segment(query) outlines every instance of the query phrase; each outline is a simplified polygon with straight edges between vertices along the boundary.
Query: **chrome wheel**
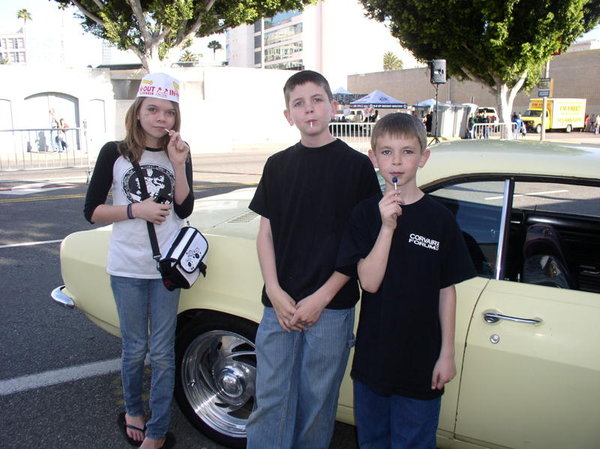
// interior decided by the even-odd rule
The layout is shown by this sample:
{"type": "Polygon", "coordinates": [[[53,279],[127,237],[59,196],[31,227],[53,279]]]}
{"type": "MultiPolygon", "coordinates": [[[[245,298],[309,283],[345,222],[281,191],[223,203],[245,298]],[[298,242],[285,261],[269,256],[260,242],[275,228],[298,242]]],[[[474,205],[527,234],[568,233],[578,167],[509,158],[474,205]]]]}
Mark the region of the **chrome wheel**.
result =
{"type": "Polygon", "coordinates": [[[217,440],[245,439],[245,428],[248,417],[254,405],[256,363],[255,347],[252,341],[239,333],[233,331],[217,329],[199,333],[189,340],[179,364],[180,372],[179,381],[185,401],[204,429],[207,425],[212,431],[210,436],[217,440]]]}

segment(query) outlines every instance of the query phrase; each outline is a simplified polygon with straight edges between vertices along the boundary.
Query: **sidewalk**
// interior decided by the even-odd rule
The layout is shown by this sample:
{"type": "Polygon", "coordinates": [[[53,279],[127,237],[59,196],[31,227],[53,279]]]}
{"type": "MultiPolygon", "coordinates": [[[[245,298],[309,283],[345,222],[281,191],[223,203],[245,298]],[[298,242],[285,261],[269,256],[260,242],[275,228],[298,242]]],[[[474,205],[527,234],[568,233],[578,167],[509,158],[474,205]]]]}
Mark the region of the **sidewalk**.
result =
{"type": "MultiPolygon", "coordinates": [[[[194,182],[224,182],[257,183],[260,178],[265,161],[272,154],[284,148],[280,146],[247,147],[239,148],[229,152],[217,153],[204,153],[192,154],[192,161],[194,169],[194,182]]],[[[58,182],[87,183],[91,174],[86,167],[71,167],[65,168],[0,171],[0,183],[45,182],[58,182]]],[[[569,134],[563,133],[546,133],[546,142],[569,143],[573,144],[594,145],[600,149],[600,135],[585,132],[573,132],[569,134]]],[[[517,140],[538,141],[541,137],[537,134],[529,133],[525,138],[517,140]]]]}
{"type": "MultiPolygon", "coordinates": [[[[230,182],[245,184],[256,184],[261,176],[264,163],[269,156],[281,148],[272,148],[268,149],[258,148],[245,148],[238,150],[222,153],[210,153],[192,154],[192,162],[195,182],[230,182]]],[[[93,170],[93,165],[89,171],[87,167],[77,167],[0,171],[0,183],[5,185],[34,182],[39,183],[63,182],[67,183],[87,183],[93,170]]]]}

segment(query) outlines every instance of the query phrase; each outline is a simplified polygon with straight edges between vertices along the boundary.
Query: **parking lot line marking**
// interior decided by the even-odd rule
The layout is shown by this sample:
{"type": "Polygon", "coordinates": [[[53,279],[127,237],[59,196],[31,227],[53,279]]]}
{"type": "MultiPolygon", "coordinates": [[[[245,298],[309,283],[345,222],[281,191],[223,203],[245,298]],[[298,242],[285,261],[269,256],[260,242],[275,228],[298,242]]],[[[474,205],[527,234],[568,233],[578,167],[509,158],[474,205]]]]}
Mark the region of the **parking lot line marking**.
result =
{"type": "MultiPolygon", "coordinates": [[[[513,197],[532,196],[545,195],[559,193],[563,193],[568,192],[568,190],[562,189],[561,190],[545,191],[538,192],[534,192],[519,194],[514,194],[513,197]]],[[[501,199],[504,197],[502,196],[496,196],[492,197],[488,197],[484,198],[486,200],[496,200],[501,199]]]]}
{"type": "MultiPolygon", "coordinates": [[[[34,196],[28,197],[23,195],[38,192],[28,192],[24,193],[19,193],[18,196],[9,198],[0,198],[0,204],[18,203],[57,200],[65,199],[82,198],[86,196],[84,193],[47,196],[34,196]]],[[[212,183],[194,184],[192,191],[201,192],[207,189],[229,187],[240,187],[240,188],[257,186],[256,182],[243,182],[239,183],[212,183]]],[[[0,187],[0,195],[11,195],[13,190],[1,189],[0,187]]]]}
{"type": "Polygon", "coordinates": [[[121,358],[103,361],[54,370],[0,381],[0,396],[4,396],[22,392],[38,388],[47,387],[98,376],[120,371],[121,365],[121,358]]]}
{"type": "Polygon", "coordinates": [[[16,247],[25,246],[30,246],[46,244],[60,243],[64,239],[61,239],[57,240],[44,241],[34,242],[30,242],[11,244],[4,245],[0,245],[0,249],[16,247]]]}

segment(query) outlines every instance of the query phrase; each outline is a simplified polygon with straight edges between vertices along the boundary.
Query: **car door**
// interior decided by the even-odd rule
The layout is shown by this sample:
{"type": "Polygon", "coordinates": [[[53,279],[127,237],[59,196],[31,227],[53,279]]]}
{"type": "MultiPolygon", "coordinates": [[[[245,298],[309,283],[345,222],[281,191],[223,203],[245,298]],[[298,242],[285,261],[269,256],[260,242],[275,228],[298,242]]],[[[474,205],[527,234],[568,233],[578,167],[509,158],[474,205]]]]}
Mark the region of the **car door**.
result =
{"type": "Polygon", "coordinates": [[[454,380],[445,386],[438,428],[438,446],[445,447],[444,442],[452,441],[454,437],[463,355],[468,331],[474,309],[480,296],[486,285],[493,276],[495,271],[498,243],[500,239],[502,210],[502,202],[494,198],[502,197],[503,183],[495,181],[482,182],[475,180],[471,182],[463,180],[427,190],[429,194],[452,211],[460,227],[478,275],[474,278],[456,285],[457,299],[455,345],[455,355],[457,374],[454,380]]]}
{"type": "Polygon", "coordinates": [[[511,270],[510,265],[520,252],[509,251],[510,245],[523,245],[523,236],[518,237],[518,230],[526,227],[526,220],[538,218],[543,222],[576,223],[578,213],[587,215],[579,243],[575,232],[569,238],[570,251],[586,261],[571,263],[581,277],[597,268],[600,237],[594,228],[600,198],[598,186],[581,196],[570,186],[535,193],[536,185],[527,184],[525,193],[508,189],[511,204],[517,198],[527,198],[530,203],[527,207],[512,207],[520,213],[505,215],[505,225],[517,232],[506,231],[504,263],[495,279],[489,281],[475,307],[467,335],[463,361],[454,438],[483,446],[536,449],[597,448],[600,443],[600,326],[600,295],[593,285],[585,287],[588,291],[520,283],[519,270],[511,270]],[[576,209],[565,212],[565,206],[576,209]],[[590,205],[594,208],[590,219],[590,205]]]}

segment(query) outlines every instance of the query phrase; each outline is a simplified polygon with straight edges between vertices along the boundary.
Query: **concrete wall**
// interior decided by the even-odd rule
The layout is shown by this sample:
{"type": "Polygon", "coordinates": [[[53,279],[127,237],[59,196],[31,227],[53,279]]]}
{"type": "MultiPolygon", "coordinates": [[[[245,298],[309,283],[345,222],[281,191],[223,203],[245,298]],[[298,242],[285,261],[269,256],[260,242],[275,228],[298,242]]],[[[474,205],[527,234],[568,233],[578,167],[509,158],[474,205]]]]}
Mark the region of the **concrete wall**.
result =
{"type": "MultiPolygon", "coordinates": [[[[550,77],[554,79],[554,97],[587,98],[587,113],[600,113],[600,89],[598,85],[598,75],[600,71],[600,50],[591,50],[566,53],[555,57],[550,64],[550,77]]],[[[355,93],[369,93],[376,89],[380,90],[411,105],[430,98],[435,98],[435,87],[430,82],[430,72],[428,68],[417,68],[405,70],[380,72],[348,76],[348,91],[355,93]]],[[[450,78],[446,84],[439,85],[439,100],[443,102],[450,101],[454,103],[473,103],[483,106],[497,106],[495,96],[484,85],[469,81],[461,82],[450,78]]],[[[522,112],[527,108],[530,98],[526,93],[520,92],[516,97],[513,107],[514,112],[522,112]]],[[[537,89],[533,89],[531,93],[534,98],[537,94],[537,89]]]]}
{"type": "MultiPolygon", "coordinates": [[[[282,114],[285,106],[282,88],[292,72],[286,71],[223,67],[171,69],[167,71],[181,81],[180,102],[182,117],[182,136],[189,142],[193,152],[226,152],[237,148],[284,147],[300,139],[297,130],[289,125],[282,114]]],[[[58,116],[73,117],[67,120],[71,127],[83,127],[84,121],[87,125],[90,153],[96,153],[105,141],[124,138],[124,117],[135,96],[142,74],[140,70],[122,71],[111,71],[107,69],[85,69],[81,70],[49,68],[41,73],[25,66],[0,65],[0,77],[3,87],[0,91],[0,129],[50,128],[48,103],[59,97],[69,98],[61,108],[65,111],[57,111],[58,116]],[[40,101],[33,105],[30,97],[40,95],[40,101]],[[36,113],[35,121],[30,112],[34,106],[36,113]],[[98,101],[102,102],[102,107],[98,107],[98,101]]]]}
{"type": "Polygon", "coordinates": [[[115,120],[115,102],[109,71],[105,69],[73,69],[65,70],[57,69],[53,66],[32,68],[27,66],[11,65],[0,65],[0,78],[2,87],[0,91],[0,129],[18,129],[51,128],[50,108],[56,111],[56,119],[63,118],[70,127],[87,127],[88,142],[92,145],[97,145],[107,137],[113,138],[113,124],[115,120]]]}
{"type": "MultiPolygon", "coordinates": [[[[168,69],[181,83],[182,136],[190,143],[193,152],[225,152],[240,148],[282,148],[298,140],[299,134],[283,117],[284,103],[282,87],[292,72],[288,71],[230,67],[168,69]]],[[[142,74],[140,70],[124,71],[111,71],[107,69],[59,69],[55,67],[35,68],[13,65],[0,65],[0,129],[50,128],[48,110],[55,102],[58,117],[63,116],[71,127],[86,127],[88,147],[93,158],[104,142],[122,138],[125,113],[135,95],[142,74]]],[[[550,66],[550,73],[554,80],[554,95],[558,97],[587,97],[587,112],[600,114],[600,90],[597,85],[600,71],[600,49],[568,53],[555,57],[550,66]]],[[[349,91],[367,93],[379,89],[411,105],[435,96],[435,89],[429,82],[429,70],[424,68],[348,76],[349,91]]],[[[471,82],[460,82],[451,79],[448,83],[439,86],[439,100],[457,103],[475,103],[483,106],[496,104],[495,98],[484,86],[471,82]]],[[[515,102],[514,110],[522,112],[527,108],[529,96],[520,92],[515,102]]]]}

